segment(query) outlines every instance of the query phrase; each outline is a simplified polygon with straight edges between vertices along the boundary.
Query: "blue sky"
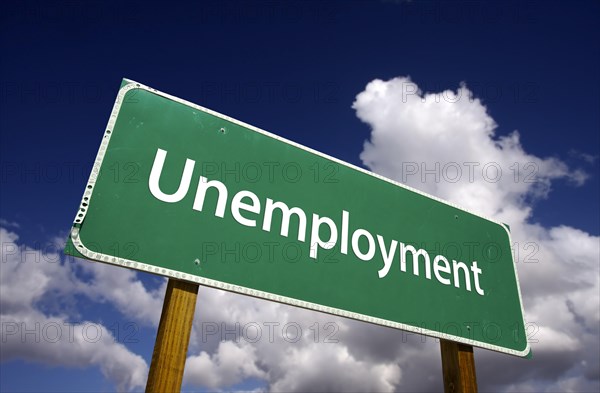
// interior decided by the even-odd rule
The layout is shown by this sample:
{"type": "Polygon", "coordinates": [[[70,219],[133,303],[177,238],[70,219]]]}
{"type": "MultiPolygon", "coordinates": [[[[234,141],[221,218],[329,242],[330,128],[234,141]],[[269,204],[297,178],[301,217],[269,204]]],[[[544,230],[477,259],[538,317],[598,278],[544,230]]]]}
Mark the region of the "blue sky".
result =
{"type": "MultiPolygon", "coordinates": [[[[1,6],[0,114],[1,196],[0,215],[3,229],[19,237],[6,243],[24,245],[48,255],[56,250],[48,245],[67,236],[122,77],[126,77],[225,114],[356,165],[390,176],[400,176],[372,138],[387,124],[368,101],[368,83],[409,77],[424,93],[459,90],[462,82],[497,124],[494,139],[519,131],[524,160],[514,162],[524,166],[533,156],[552,169],[538,173],[548,187],[541,196],[530,189],[510,189],[500,203],[531,212],[526,218],[517,215],[524,239],[532,239],[548,250],[548,263],[570,262],[585,275],[598,274],[597,240],[599,235],[600,57],[597,22],[600,9],[599,2],[441,2],[433,1],[217,2],[187,3],[22,2],[4,1],[1,6]],[[562,241],[573,241],[586,255],[566,256],[555,250],[562,241]],[[366,103],[355,103],[360,92],[366,92],[366,103]]],[[[157,321],[109,296],[93,298],[78,290],[64,290],[65,301],[57,288],[27,304],[33,315],[57,316],[77,324],[88,321],[118,330],[123,349],[149,363],[157,321]],[[135,340],[123,340],[132,327],[135,340]]],[[[119,387],[112,373],[102,369],[102,363],[46,360],[34,344],[26,351],[3,345],[1,391],[110,391],[119,387]]],[[[501,379],[482,385],[497,390],[569,388],[575,390],[598,387],[598,358],[582,350],[567,358],[573,363],[556,362],[551,348],[542,347],[542,357],[515,378],[522,386],[501,379]],[[556,370],[563,385],[552,385],[551,370],[556,370]],[[584,359],[591,369],[572,366],[584,359]]],[[[188,379],[188,389],[289,389],[286,377],[276,378],[267,363],[257,371],[240,371],[237,379],[214,381],[188,379]]],[[[423,141],[412,160],[431,162],[433,152],[444,152],[434,141],[416,136],[408,124],[406,130],[387,140],[402,152],[403,137],[423,141]]],[[[536,301],[543,291],[535,289],[527,297],[543,332],[563,332],[572,338],[577,330],[563,321],[544,321],[544,306],[536,301]]],[[[85,262],[66,259],[59,263],[74,277],[67,281],[82,286],[111,274],[77,266],[85,262]]],[[[128,281],[141,284],[149,302],[161,300],[162,278],[131,272],[128,281]]],[[[589,341],[576,341],[578,347],[598,348],[598,322],[592,314],[582,326],[590,333],[589,341]]],[[[429,385],[411,385],[405,377],[389,378],[389,386],[367,385],[371,388],[426,390],[429,385]]],[[[451,200],[455,195],[441,186],[415,183],[409,184],[451,200]]],[[[372,342],[363,353],[353,353],[355,361],[376,367],[381,359],[364,355],[379,344],[372,342]]],[[[582,297],[560,286],[553,293],[567,305],[582,297]]],[[[540,269],[523,273],[532,287],[555,288],[550,284],[533,280],[540,269]]],[[[314,323],[324,317],[305,312],[295,317],[314,323]]],[[[232,294],[228,300],[234,308],[250,301],[232,294]]],[[[244,353],[266,356],[258,346],[244,353]]],[[[203,347],[193,347],[190,356],[200,356],[203,347]]],[[[216,344],[204,353],[211,357],[218,352],[216,344]]],[[[554,272],[554,264],[536,268],[554,272]]],[[[44,270],[55,279],[63,274],[44,270]]],[[[599,304],[597,291],[591,305],[599,304]]],[[[267,308],[266,302],[252,301],[267,308]]],[[[505,173],[510,175],[508,158],[505,173]]]]}

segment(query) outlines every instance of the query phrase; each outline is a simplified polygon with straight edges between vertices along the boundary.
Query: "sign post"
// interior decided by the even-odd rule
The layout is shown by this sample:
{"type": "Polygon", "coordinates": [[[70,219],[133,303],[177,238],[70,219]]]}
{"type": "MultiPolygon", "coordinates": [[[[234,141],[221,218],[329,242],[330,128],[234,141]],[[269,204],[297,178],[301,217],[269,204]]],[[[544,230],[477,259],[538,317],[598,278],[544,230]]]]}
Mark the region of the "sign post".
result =
{"type": "Polygon", "coordinates": [[[164,301],[146,387],[146,393],[180,392],[195,308],[198,289],[198,284],[169,279],[164,301]]]}
{"type": "Polygon", "coordinates": [[[446,340],[441,340],[440,344],[442,363],[444,390],[445,393],[477,393],[477,388],[475,366],[472,346],[458,343],[446,340]]]}

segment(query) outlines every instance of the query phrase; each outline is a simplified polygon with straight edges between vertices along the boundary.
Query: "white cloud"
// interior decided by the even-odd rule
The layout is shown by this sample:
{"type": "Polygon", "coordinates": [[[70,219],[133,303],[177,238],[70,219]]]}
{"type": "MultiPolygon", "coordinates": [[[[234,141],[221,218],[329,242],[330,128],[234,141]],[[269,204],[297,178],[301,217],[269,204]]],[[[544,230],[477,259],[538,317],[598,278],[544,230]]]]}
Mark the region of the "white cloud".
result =
{"type": "Polygon", "coordinates": [[[282,391],[315,392],[329,391],[366,392],[370,391],[383,392],[393,392],[395,387],[401,379],[401,371],[399,366],[392,362],[384,364],[373,362],[360,361],[350,354],[346,346],[340,345],[323,345],[316,342],[297,349],[293,348],[288,351],[280,367],[284,370],[282,377],[274,381],[271,386],[271,391],[278,392],[282,391]]]}
{"type": "Polygon", "coordinates": [[[235,343],[231,341],[224,341],[219,344],[217,351],[211,356],[203,351],[197,356],[191,356],[187,360],[184,378],[185,382],[210,388],[225,387],[230,387],[240,382],[245,378],[252,377],[264,379],[267,374],[257,366],[256,349],[250,345],[242,343],[235,343]]]}
{"type": "Polygon", "coordinates": [[[574,158],[582,160],[586,163],[592,165],[598,160],[600,156],[596,154],[596,155],[591,154],[579,151],[575,149],[571,149],[569,152],[569,155],[574,158]]]}
{"type": "MultiPolygon", "coordinates": [[[[72,321],[80,319],[75,310],[69,306],[69,299],[76,295],[92,296],[94,288],[79,278],[75,271],[84,261],[69,263],[56,252],[33,249],[18,243],[18,235],[0,227],[1,260],[0,267],[0,318],[2,329],[2,350],[0,356],[2,362],[19,359],[55,366],[59,365],[73,368],[98,367],[108,380],[113,381],[119,391],[129,390],[145,386],[148,367],[143,357],[133,353],[115,339],[108,327],[92,321],[72,321]]],[[[102,286],[107,293],[115,289],[107,285],[115,281],[106,278],[100,267],[91,270],[93,285],[102,286]]],[[[126,272],[127,282],[134,288],[128,296],[136,295],[144,299],[151,295],[139,293],[139,281],[132,280],[126,272]]],[[[130,298],[135,307],[143,306],[133,298],[130,298]]],[[[117,307],[123,304],[116,302],[117,307]]]]}
{"type": "Polygon", "coordinates": [[[12,359],[22,359],[52,366],[64,366],[74,368],[82,368],[94,366],[98,366],[104,376],[116,384],[117,390],[122,391],[145,386],[148,369],[146,362],[142,357],[131,352],[123,345],[117,342],[108,329],[102,325],[88,321],[73,323],[62,317],[51,317],[35,310],[28,310],[13,314],[1,314],[0,319],[2,326],[2,348],[0,359],[3,363],[12,359]]]}
{"type": "Polygon", "coordinates": [[[9,221],[3,218],[0,218],[0,226],[2,226],[6,228],[20,228],[20,225],[16,222],[9,221]]]}
{"type": "Polygon", "coordinates": [[[482,361],[478,364],[480,386],[506,391],[560,389],[599,387],[598,371],[600,304],[599,268],[600,238],[569,226],[546,228],[530,222],[533,210],[531,200],[548,197],[553,180],[563,179],[577,186],[585,182],[587,175],[580,170],[573,170],[557,158],[541,158],[526,152],[516,131],[504,136],[496,135],[496,124],[483,104],[463,84],[455,91],[448,90],[437,94],[424,94],[409,78],[396,78],[388,81],[374,80],[357,97],[353,106],[359,118],[371,127],[371,139],[365,143],[361,158],[371,170],[469,209],[508,223],[515,243],[516,257],[527,320],[532,323],[529,328],[530,338],[537,341],[532,344],[535,359],[526,361],[478,350],[482,361]],[[497,373],[499,363],[503,365],[503,373],[497,373]],[[494,367],[487,367],[485,362],[493,362],[494,367]]]}
{"type": "Polygon", "coordinates": [[[138,278],[135,271],[107,265],[106,264],[82,261],[82,268],[87,274],[91,274],[92,278],[89,283],[82,284],[85,288],[85,295],[98,301],[105,301],[114,305],[121,313],[138,321],[153,326],[157,326],[159,321],[165,292],[168,280],[164,279],[159,287],[154,290],[148,290],[138,278]]]}
{"type": "Polygon", "coordinates": [[[455,91],[449,90],[435,94],[421,92],[416,84],[406,78],[396,78],[388,81],[374,80],[357,96],[353,106],[359,118],[371,127],[371,140],[365,143],[361,158],[366,166],[375,172],[422,190],[486,215],[504,218],[511,221],[522,220],[531,213],[527,205],[527,197],[544,197],[548,194],[552,180],[562,178],[581,185],[587,176],[582,172],[570,170],[562,161],[554,158],[540,158],[524,151],[517,130],[506,136],[495,137],[496,123],[487,112],[486,107],[463,85],[455,91]]]}
{"type": "Polygon", "coordinates": [[[362,323],[302,309],[208,288],[200,287],[192,336],[186,368],[184,382],[188,387],[199,386],[214,389],[226,389],[248,377],[264,380],[270,391],[393,391],[401,376],[401,372],[395,363],[395,355],[383,356],[363,350],[368,340],[364,340],[364,334],[376,337],[381,334],[395,341],[400,342],[401,331],[376,327],[362,323]],[[224,354],[236,354],[228,367],[224,360],[224,354]],[[352,349],[361,347],[357,352],[352,349]]]}

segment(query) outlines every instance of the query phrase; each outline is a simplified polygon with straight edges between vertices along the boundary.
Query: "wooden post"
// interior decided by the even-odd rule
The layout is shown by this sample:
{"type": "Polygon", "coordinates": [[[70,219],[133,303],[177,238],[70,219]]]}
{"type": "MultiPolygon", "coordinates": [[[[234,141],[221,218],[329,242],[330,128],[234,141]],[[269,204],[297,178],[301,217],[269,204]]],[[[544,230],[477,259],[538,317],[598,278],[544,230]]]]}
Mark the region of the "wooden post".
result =
{"type": "Polygon", "coordinates": [[[191,330],[198,290],[198,284],[169,279],[164,301],[146,387],[146,393],[171,392],[180,392],[183,374],[191,330]]]}
{"type": "Polygon", "coordinates": [[[473,346],[461,344],[454,342],[441,339],[440,343],[441,351],[443,375],[444,389],[444,393],[477,393],[477,388],[475,366],[473,354],[473,346]]]}

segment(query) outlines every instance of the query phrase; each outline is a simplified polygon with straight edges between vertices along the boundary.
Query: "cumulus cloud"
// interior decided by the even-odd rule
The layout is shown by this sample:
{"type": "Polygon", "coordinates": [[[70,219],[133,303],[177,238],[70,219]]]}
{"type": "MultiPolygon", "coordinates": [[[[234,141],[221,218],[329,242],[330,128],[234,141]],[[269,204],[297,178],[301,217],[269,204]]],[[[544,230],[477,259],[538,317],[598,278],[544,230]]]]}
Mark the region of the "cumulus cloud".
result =
{"type": "Polygon", "coordinates": [[[188,386],[198,386],[213,389],[226,389],[249,377],[262,380],[270,391],[380,391],[385,392],[394,391],[394,387],[403,376],[396,362],[396,353],[385,357],[368,351],[370,340],[364,337],[385,337],[380,341],[382,346],[395,347],[383,342],[387,338],[399,342],[401,338],[401,332],[285,305],[256,299],[209,288],[200,287],[189,353],[193,353],[187,359],[184,383],[188,386]]]}
{"type": "Polygon", "coordinates": [[[555,389],[598,390],[599,316],[599,269],[600,237],[565,225],[547,228],[532,222],[533,200],[549,197],[553,181],[563,180],[576,186],[583,185],[587,177],[583,171],[569,168],[564,162],[552,157],[541,158],[527,152],[521,143],[518,130],[506,135],[497,135],[497,125],[481,101],[475,97],[464,84],[454,91],[448,90],[437,93],[424,93],[410,78],[396,78],[386,81],[374,80],[357,96],[353,106],[358,117],[371,127],[371,138],[365,144],[361,157],[363,163],[373,171],[510,225],[528,325],[528,331],[534,353],[534,360],[526,362],[479,350],[480,383],[495,390],[518,391],[555,389]],[[498,364],[505,365],[503,373],[497,373],[498,364]]]}
{"type": "Polygon", "coordinates": [[[580,170],[570,170],[564,162],[552,157],[541,158],[526,152],[520,142],[520,135],[517,130],[507,135],[496,136],[496,123],[480,100],[463,84],[455,91],[448,90],[438,93],[423,93],[416,84],[408,78],[396,78],[388,81],[376,80],[369,83],[364,91],[358,94],[353,105],[358,117],[371,127],[371,139],[365,143],[361,158],[364,164],[374,172],[459,204],[480,213],[513,221],[526,219],[532,213],[527,203],[533,198],[542,198],[548,195],[553,180],[564,179],[577,185],[583,184],[587,175],[580,170]]]}
{"type": "Polygon", "coordinates": [[[332,346],[321,345],[317,342],[300,349],[292,349],[287,354],[282,365],[286,373],[271,385],[271,391],[284,391],[315,392],[330,391],[367,392],[371,391],[378,392],[393,392],[396,384],[401,380],[401,371],[399,366],[392,362],[385,364],[371,362],[359,361],[349,353],[348,348],[342,345],[332,346]]]}
{"type": "Polygon", "coordinates": [[[2,329],[2,350],[0,356],[2,362],[19,359],[51,365],[77,368],[98,367],[106,378],[114,383],[119,392],[145,386],[148,369],[146,361],[140,356],[132,352],[114,338],[110,330],[103,325],[94,321],[80,321],[75,305],[68,302],[76,296],[105,298],[126,313],[134,308],[142,321],[157,319],[155,315],[147,315],[139,311],[148,304],[153,304],[154,295],[139,288],[141,283],[133,278],[135,273],[83,261],[71,263],[59,254],[59,250],[53,247],[44,250],[34,249],[19,243],[18,235],[0,227],[1,260],[0,267],[0,318],[2,329]],[[123,295],[118,291],[106,291],[115,283],[122,284],[122,291],[129,291],[123,295]],[[79,267],[88,270],[87,278],[91,284],[81,278],[76,271],[79,267]],[[121,270],[119,279],[109,270],[121,270]],[[120,296],[127,298],[131,304],[125,306],[120,296]],[[97,288],[104,288],[102,296],[97,288]]]}
{"type": "Polygon", "coordinates": [[[203,351],[197,356],[192,356],[187,359],[186,370],[184,377],[184,381],[197,385],[204,386],[211,388],[224,387],[229,387],[241,382],[244,378],[252,377],[264,379],[266,377],[266,373],[258,367],[255,348],[245,343],[238,343],[231,341],[222,341],[219,345],[217,351],[211,356],[203,351]]]}
{"type": "Polygon", "coordinates": [[[137,321],[152,326],[157,326],[159,321],[165,292],[168,280],[164,279],[159,287],[154,290],[150,290],[138,279],[136,271],[106,265],[99,263],[82,263],[82,268],[86,274],[91,275],[90,282],[78,283],[85,287],[85,295],[98,301],[108,302],[116,307],[122,314],[133,318],[137,321]],[[106,288],[112,288],[108,292],[106,288]]]}

